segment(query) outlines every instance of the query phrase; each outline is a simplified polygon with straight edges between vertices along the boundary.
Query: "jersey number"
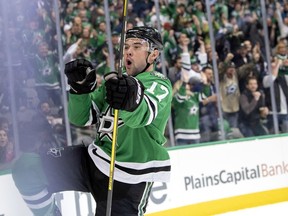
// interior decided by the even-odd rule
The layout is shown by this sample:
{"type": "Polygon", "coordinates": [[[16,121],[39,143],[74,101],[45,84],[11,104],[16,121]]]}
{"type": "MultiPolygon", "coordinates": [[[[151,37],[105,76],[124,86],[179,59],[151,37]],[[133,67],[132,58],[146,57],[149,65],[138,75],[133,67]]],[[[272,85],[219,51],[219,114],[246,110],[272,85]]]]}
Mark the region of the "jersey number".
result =
{"type": "Polygon", "coordinates": [[[168,94],[169,93],[168,88],[163,85],[157,83],[158,82],[153,82],[150,88],[146,90],[149,92],[155,95],[156,97],[159,101],[160,103],[168,94]],[[160,89],[165,92],[163,94],[162,91],[160,95],[160,93],[156,95],[155,94],[155,90],[158,84],[159,85],[160,85],[160,89]]]}

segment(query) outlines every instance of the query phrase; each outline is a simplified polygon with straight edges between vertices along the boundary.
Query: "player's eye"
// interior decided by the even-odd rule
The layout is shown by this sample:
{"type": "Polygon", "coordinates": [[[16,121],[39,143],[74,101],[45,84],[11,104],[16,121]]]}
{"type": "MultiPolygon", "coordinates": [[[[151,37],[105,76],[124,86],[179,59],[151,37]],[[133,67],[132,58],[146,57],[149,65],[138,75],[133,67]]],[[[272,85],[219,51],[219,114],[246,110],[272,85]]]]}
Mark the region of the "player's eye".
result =
{"type": "Polygon", "coordinates": [[[134,49],[138,49],[142,47],[139,45],[134,45],[133,47],[134,49]]]}

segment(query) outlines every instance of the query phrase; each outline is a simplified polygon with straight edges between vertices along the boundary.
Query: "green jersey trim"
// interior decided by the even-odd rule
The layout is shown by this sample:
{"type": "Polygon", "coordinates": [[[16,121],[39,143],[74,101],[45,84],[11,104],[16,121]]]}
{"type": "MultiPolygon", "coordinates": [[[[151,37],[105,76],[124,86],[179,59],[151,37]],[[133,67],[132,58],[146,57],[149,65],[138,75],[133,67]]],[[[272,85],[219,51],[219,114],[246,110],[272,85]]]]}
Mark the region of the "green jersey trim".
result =
{"type": "MultiPolygon", "coordinates": [[[[156,181],[163,182],[168,182],[170,178],[170,171],[171,167],[169,159],[161,161],[159,160],[149,161],[145,163],[127,162],[119,162],[116,158],[115,164],[114,179],[118,181],[132,184],[136,184],[142,182],[152,182],[156,181]]],[[[91,143],[88,148],[88,152],[94,163],[101,172],[108,176],[109,176],[110,166],[110,156],[105,153],[102,149],[91,143]]]]}
{"type": "Polygon", "coordinates": [[[192,140],[196,139],[200,139],[200,133],[199,129],[183,129],[179,128],[181,129],[176,129],[174,133],[175,133],[175,139],[194,139],[192,140]]]}

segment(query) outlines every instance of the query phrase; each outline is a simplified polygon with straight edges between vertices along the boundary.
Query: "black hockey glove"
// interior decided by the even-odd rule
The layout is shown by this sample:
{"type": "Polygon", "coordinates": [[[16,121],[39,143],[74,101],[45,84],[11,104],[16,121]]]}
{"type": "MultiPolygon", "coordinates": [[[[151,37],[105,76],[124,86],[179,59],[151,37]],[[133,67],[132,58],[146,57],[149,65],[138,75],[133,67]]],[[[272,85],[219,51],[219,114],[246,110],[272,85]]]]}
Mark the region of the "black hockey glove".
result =
{"type": "Polygon", "coordinates": [[[112,72],[105,75],[104,78],[106,80],[105,84],[106,88],[106,100],[107,102],[112,108],[132,112],[139,106],[143,98],[144,94],[144,87],[142,83],[138,80],[135,78],[131,76],[124,75],[120,78],[119,79],[116,72],[112,72]]]}
{"type": "Polygon", "coordinates": [[[92,92],[96,89],[97,84],[96,79],[96,72],[91,63],[88,61],[84,59],[77,59],[70,62],[66,63],[65,67],[65,71],[64,71],[66,75],[68,80],[68,84],[70,85],[70,93],[75,94],[86,94],[92,92]]]}

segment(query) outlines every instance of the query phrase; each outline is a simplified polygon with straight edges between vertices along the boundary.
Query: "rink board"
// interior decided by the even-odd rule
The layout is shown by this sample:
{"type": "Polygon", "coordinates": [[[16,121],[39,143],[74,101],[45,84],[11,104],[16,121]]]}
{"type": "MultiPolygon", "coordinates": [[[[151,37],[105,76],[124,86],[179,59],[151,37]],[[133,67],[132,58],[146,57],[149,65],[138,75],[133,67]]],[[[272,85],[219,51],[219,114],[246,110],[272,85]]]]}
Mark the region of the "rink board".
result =
{"type": "MultiPolygon", "coordinates": [[[[180,149],[174,151],[170,151],[172,166],[171,182],[165,185],[161,184],[159,191],[155,191],[151,194],[151,198],[155,197],[159,199],[162,198],[161,203],[150,202],[147,216],[178,215],[196,215],[209,215],[216,214],[280,202],[288,200],[288,136],[282,136],[282,137],[252,140],[247,141],[205,146],[192,148],[180,149]]],[[[157,184],[155,184],[153,189],[157,188],[157,184]]]]}
{"type": "MultiPolygon", "coordinates": [[[[155,183],[152,191],[147,209],[147,216],[181,215],[212,215],[236,210],[286,201],[288,200],[288,137],[284,136],[275,138],[253,140],[213,145],[192,147],[183,147],[178,149],[174,149],[169,151],[171,157],[172,169],[171,181],[168,183],[155,183]]],[[[18,216],[20,211],[22,216],[30,216],[32,215],[23,202],[14,185],[10,174],[0,175],[0,215],[18,216]]],[[[57,194],[57,202],[61,209],[64,216],[93,215],[95,208],[95,204],[90,195],[84,193],[74,192],[66,192],[57,194]]]]}

